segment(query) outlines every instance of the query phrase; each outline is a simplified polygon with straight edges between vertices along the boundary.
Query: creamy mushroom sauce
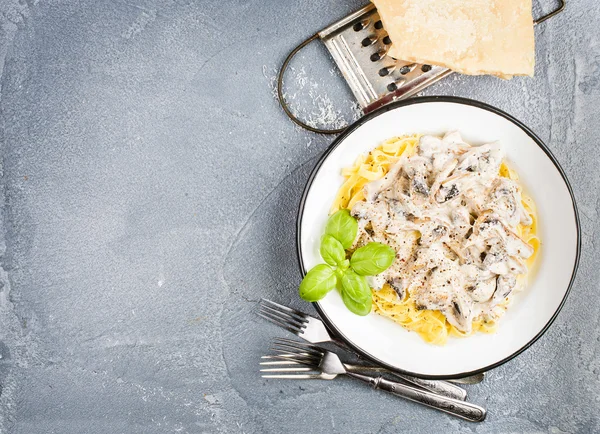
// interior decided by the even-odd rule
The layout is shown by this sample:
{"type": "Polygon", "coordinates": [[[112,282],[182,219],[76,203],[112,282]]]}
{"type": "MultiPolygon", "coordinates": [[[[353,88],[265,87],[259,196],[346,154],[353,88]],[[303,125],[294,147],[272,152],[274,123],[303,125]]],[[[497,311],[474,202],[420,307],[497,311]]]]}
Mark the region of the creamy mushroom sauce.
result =
{"type": "Polygon", "coordinates": [[[440,310],[452,325],[466,333],[471,332],[473,319],[493,320],[505,312],[501,305],[518,286],[517,276],[527,273],[526,259],[535,252],[532,247],[517,235],[518,224],[529,225],[533,222],[522,205],[520,187],[515,181],[498,175],[505,153],[499,142],[475,146],[465,143],[458,132],[449,132],[442,138],[428,135],[421,137],[416,152],[410,156],[402,156],[391,168],[386,176],[365,186],[365,200],[356,203],[350,212],[359,220],[359,231],[353,247],[357,248],[371,241],[381,242],[394,248],[397,254],[392,266],[369,282],[374,290],[381,289],[386,282],[403,298],[407,292],[414,300],[418,309],[440,310]]]}

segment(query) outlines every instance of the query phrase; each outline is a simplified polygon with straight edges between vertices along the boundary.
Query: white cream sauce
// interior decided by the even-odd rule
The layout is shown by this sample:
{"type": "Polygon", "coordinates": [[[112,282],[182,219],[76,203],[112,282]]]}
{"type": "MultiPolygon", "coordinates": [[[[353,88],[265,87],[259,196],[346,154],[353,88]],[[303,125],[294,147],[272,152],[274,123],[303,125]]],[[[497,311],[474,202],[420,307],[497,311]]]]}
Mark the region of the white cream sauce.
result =
{"type": "Polygon", "coordinates": [[[381,274],[370,279],[371,286],[377,290],[388,282],[401,298],[408,291],[419,309],[440,310],[452,325],[465,332],[470,332],[474,319],[495,319],[505,311],[499,305],[517,288],[517,275],[528,273],[524,261],[533,254],[533,248],[516,234],[518,224],[530,225],[532,221],[522,205],[520,187],[515,181],[499,176],[498,172],[505,153],[498,142],[473,147],[465,143],[458,132],[450,132],[443,137],[421,136],[415,155],[401,157],[384,178],[365,185],[365,200],[355,204],[351,212],[359,220],[359,232],[353,247],[359,247],[371,241],[387,244],[397,251],[396,258],[391,267],[381,274]]]}

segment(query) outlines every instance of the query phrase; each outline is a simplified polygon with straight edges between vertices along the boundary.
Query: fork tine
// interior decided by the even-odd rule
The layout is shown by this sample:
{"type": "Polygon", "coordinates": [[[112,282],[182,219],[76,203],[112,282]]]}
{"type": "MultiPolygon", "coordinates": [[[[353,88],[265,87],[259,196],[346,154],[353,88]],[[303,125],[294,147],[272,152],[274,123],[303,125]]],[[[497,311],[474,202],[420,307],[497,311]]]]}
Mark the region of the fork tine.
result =
{"type": "Polygon", "coordinates": [[[297,334],[301,331],[297,328],[283,322],[277,318],[275,317],[268,316],[267,314],[263,314],[262,312],[257,312],[257,315],[287,330],[292,333],[297,334]]]}
{"type": "Polygon", "coordinates": [[[323,355],[323,351],[320,347],[304,342],[302,342],[285,338],[274,338],[273,341],[274,344],[278,344],[289,345],[301,351],[307,351],[309,350],[314,353],[318,353],[321,357],[323,355]]]}
{"type": "Polygon", "coordinates": [[[301,331],[296,328],[291,326],[277,319],[263,314],[259,312],[255,313],[260,317],[265,319],[277,325],[282,328],[287,330],[287,331],[295,334],[296,336],[301,331]]]}
{"type": "Polygon", "coordinates": [[[265,365],[263,366],[272,365],[279,365],[277,366],[286,365],[296,365],[299,363],[295,362],[290,361],[292,360],[273,360],[272,356],[269,356],[269,360],[270,359],[274,361],[268,362],[260,362],[259,365],[265,365]]]}
{"type": "Polygon", "coordinates": [[[286,367],[270,368],[266,368],[260,369],[260,372],[307,372],[314,371],[314,369],[310,367],[304,367],[300,366],[294,367],[286,367]]]}
{"type": "Polygon", "coordinates": [[[277,359],[296,362],[298,364],[312,367],[317,368],[319,363],[319,361],[318,360],[314,361],[312,359],[308,359],[300,357],[299,358],[293,357],[289,354],[284,354],[280,356],[276,355],[272,356],[277,359]]]}
{"type": "Polygon", "coordinates": [[[304,323],[303,323],[296,319],[276,310],[268,308],[268,307],[261,305],[258,312],[268,315],[285,323],[292,325],[300,330],[304,327],[304,323]]]}
{"type": "MultiPolygon", "coordinates": [[[[306,355],[302,354],[297,354],[281,353],[274,355],[266,356],[262,356],[261,359],[267,359],[272,361],[268,361],[258,362],[262,366],[286,366],[293,365],[293,366],[310,364],[314,359],[306,355]],[[298,361],[295,360],[302,360],[298,361]]],[[[317,360],[315,360],[315,364],[319,364],[317,360]]]]}
{"type": "Polygon", "coordinates": [[[274,379],[322,379],[322,376],[319,374],[275,374],[273,375],[262,375],[263,378],[274,379]]]}
{"type": "Polygon", "coordinates": [[[275,357],[271,355],[264,355],[266,356],[261,356],[261,359],[272,359],[275,357]]]}
{"type": "MultiPolygon", "coordinates": [[[[271,359],[271,360],[275,358],[275,356],[271,355],[267,355],[265,356],[261,356],[261,359],[271,359]]],[[[286,354],[280,354],[282,355],[278,355],[278,357],[286,357],[286,354]]],[[[288,354],[289,357],[291,357],[294,355],[288,354]]],[[[266,363],[268,362],[263,362],[266,363]]]]}
{"type": "Polygon", "coordinates": [[[308,321],[304,320],[300,320],[293,316],[281,311],[265,305],[260,305],[260,311],[264,313],[268,313],[274,316],[278,317],[287,322],[295,325],[303,329],[305,323],[308,321]]]}
{"type": "Polygon", "coordinates": [[[296,348],[284,345],[278,346],[274,343],[270,351],[275,351],[277,356],[280,356],[294,358],[312,359],[321,360],[321,354],[308,353],[305,351],[299,351],[296,348]]]}
{"type": "Polygon", "coordinates": [[[293,356],[289,354],[280,354],[278,358],[277,358],[273,356],[262,356],[261,359],[266,359],[272,361],[263,361],[258,364],[262,365],[298,365],[298,363],[290,360],[288,358],[293,356]]]}
{"type": "Polygon", "coordinates": [[[320,354],[308,352],[303,350],[299,350],[296,348],[289,345],[283,344],[273,344],[273,347],[271,347],[271,351],[275,351],[276,352],[285,354],[289,354],[293,357],[300,357],[313,360],[317,360],[317,364],[321,359],[322,355],[320,354]]]}
{"type": "Polygon", "coordinates": [[[273,342],[271,349],[285,353],[290,353],[295,355],[300,354],[317,358],[321,358],[322,356],[320,353],[314,352],[309,349],[301,348],[292,345],[281,343],[273,342]]]}
{"type": "Polygon", "coordinates": [[[274,302],[270,300],[262,298],[261,302],[264,306],[269,305],[282,311],[284,311],[290,314],[296,315],[299,319],[306,321],[309,317],[308,315],[302,312],[288,307],[274,302]]]}
{"type": "Polygon", "coordinates": [[[258,363],[262,366],[270,366],[274,365],[279,366],[299,365],[299,363],[290,361],[276,360],[278,361],[264,362],[263,362],[258,363]]]}

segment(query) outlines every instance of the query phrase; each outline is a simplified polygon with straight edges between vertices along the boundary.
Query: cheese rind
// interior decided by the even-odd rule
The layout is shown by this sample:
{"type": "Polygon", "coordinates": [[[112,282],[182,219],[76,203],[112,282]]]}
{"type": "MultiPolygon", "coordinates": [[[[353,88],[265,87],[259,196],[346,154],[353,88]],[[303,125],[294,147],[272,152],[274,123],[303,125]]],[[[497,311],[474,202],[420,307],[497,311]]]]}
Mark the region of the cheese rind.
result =
{"type": "Polygon", "coordinates": [[[532,7],[531,0],[372,0],[376,6],[384,26],[392,41],[389,53],[393,58],[414,62],[444,66],[461,73],[473,75],[490,74],[508,78],[514,75],[526,75],[533,76],[535,59],[532,7]]]}

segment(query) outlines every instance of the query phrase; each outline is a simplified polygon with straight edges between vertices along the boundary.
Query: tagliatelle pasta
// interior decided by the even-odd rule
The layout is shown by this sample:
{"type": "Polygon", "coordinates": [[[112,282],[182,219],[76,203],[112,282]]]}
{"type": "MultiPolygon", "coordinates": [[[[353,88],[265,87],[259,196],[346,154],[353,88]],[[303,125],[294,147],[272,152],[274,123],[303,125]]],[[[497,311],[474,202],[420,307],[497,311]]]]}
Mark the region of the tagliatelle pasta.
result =
{"type": "MultiPolygon", "coordinates": [[[[418,306],[411,288],[412,282],[404,282],[405,287],[410,288],[402,293],[385,282],[380,289],[372,291],[373,308],[375,312],[392,320],[409,330],[417,332],[425,341],[434,344],[443,345],[450,336],[467,336],[477,332],[491,333],[495,331],[498,325],[498,320],[510,303],[512,294],[494,305],[494,315],[483,315],[473,318],[468,327],[459,327],[449,322],[446,314],[442,310],[428,309],[418,306]]],[[[345,179],[331,207],[331,213],[341,209],[356,209],[358,203],[366,201],[365,186],[374,181],[382,180],[399,161],[415,155],[418,151],[420,136],[416,135],[397,137],[387,140],[366,155],[359,156],[353,166],[343,169],[342,174],[345,179]]],[[[528,270],[532,268],[540,249],[540,241],[537,235],[537,215],[535,205],[531,198],[520,192],[521,206],[528,216],[523,216],[523,221],[528,220],[526,225],[519,223],[515,231],[519,237],[532,248],[533,253],[524,261],[528,270]]],[[[404,233],[403,242],[408,245],[408,253],[419,244],[421,234],[417,230],[404,233]]],[[[518,175],[502,161],[496,176],[518,182],[518,175]]],[[[518,275],[519,287],[523,286],[527,272],[518,275]]],[[[431,179],[426,187],[440,188],[431,179]]],[[[399,253],[400,256],[409,254],[399,253]]]]}

